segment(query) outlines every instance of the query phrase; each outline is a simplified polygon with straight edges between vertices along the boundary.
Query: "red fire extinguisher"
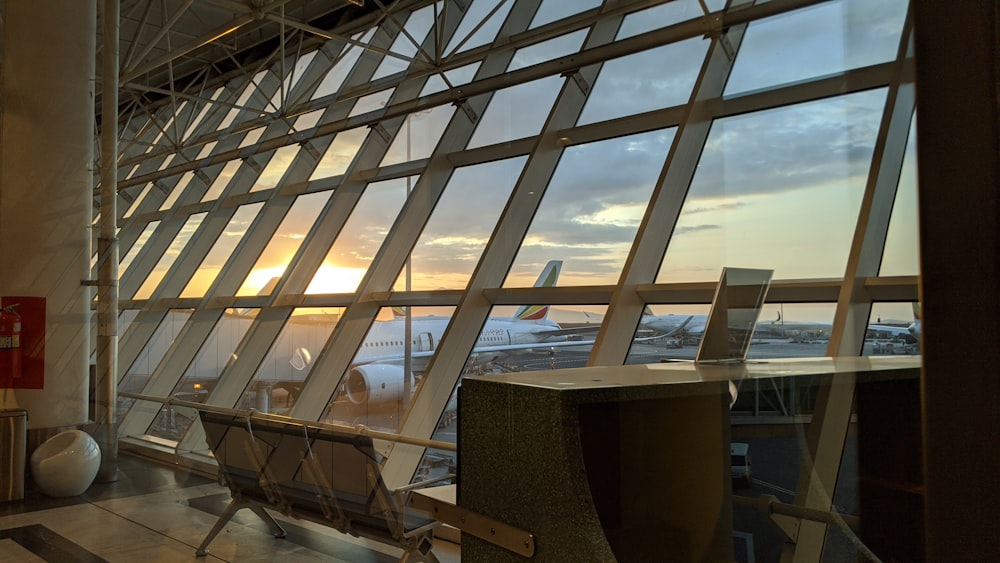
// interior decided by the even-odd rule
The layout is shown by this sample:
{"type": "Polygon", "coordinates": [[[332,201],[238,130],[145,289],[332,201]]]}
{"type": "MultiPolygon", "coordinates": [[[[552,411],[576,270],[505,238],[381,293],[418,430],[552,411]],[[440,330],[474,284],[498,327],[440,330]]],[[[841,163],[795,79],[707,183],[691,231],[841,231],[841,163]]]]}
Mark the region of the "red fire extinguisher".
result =
{"type": "Polygon", "coordinates": [[[0,309],[0,379],[9,380],[22,377],[21,323],[21,316],[14,310],[18,305],[14,304],[0,309]]]}

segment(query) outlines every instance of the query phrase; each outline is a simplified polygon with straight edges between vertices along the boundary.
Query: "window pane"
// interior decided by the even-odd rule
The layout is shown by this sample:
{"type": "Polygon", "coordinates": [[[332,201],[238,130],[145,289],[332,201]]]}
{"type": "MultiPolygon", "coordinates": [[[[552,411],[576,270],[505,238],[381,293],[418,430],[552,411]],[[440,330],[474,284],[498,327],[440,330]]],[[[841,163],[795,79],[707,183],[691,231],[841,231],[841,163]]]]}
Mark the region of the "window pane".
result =
{"type": "MultiPolygon", "coordinates": [[[[676,0],[627,15],[624,19],[617,35],[616,39],[620,40],[681,22],[702,17],[704,13],[698,0],[676,0]]],[[[719,10],[726,0],[715,0],[707,3],[710,10],[719,10]]]]}
{"type": "Polygon", "coordinates": [[[341,174],[345,172],[356,155],[368,132],[365,126],[338,133],[335,138],[309,178],[313,180],[324,178],[341,174]]]}
{"type": "Polygon", "coordinates": [[[908,2],[904,0],[891,0],[876,2],[865,0],[841,0],[825,3],[749,24],[732,70],[726,89],[727,95],[841,72],[894,59],[896,55],[908,2]]]}
{"type": "Polygon", "coordinates": [[[900,275],[919,275],[919,236],[918,225],[917,186],[916,126],[915,117],[910,127],[910,132],[900,178],[892,210],[883,258],[880,267],[879,275],[887,276],[900,275]]]}
{"type": "Polygon", "coordinates": [[[474,48],[488,43],[492,43],[514,2],[509,0],[478,0],[469,5],[459,26],[445,50],[449,54],[474,48]],[[504,3],[494,12],[492,11],[502,2],[504,3]]]}
{"type": "MultiPolygon", "coordinates": [[[[324,77],[314,93],[312,99],[320,98],[337,92],[341,87],[360,56],[364,51],[362,47],[350,45],[334,59],[334,66],[324,77]]],[[[363,41],[368,41],[373,34],[376,28],[372,28],[363,41]]],[[[358,35],[353,38],[358,40],[358,35]]]]}
{"type": "Polygon", "coordinates": [[[481,117],[468,146],[474,148],[535,135],[539,133],[551,109],[553,103],[565,79],[557,75],[497,91],[493,95],[488,106],[481,117]]]}
{"type": "Polygon", "coordinates": [[[152,221],[145,226],[142,233],[121,259],[119,266],[119,277],[122,277],[143,247],[148,241],[160,223],[160,221],[152,221]]]}
{"type": "Polygon", "coordinates": [[[406,120],[390,146],[380,165],[383,166],[427,158],[431,155],[456,110],[456,106],[446,105],[424,111],[408,114],[406,120]]]}
{"type": "MultiPolygon", "coordinates": [[[[135,212],[149,193],[154,184],[148,183],[143,187],[141,191],[132,202],[124,214],[122,218],[130,218],[135,212]]],[[[123,200],[127,201],[123,195],[123,200]]]]}
{"type": "Polygon", "coordinates": [[[715,281],[723,266],[774,269],[774,279],[829,277],[843,277],[884,103],[884,89],[718,120],[714,123],[659,274],[657,282],[715,281]]]}
{"type": "MultiPolygon", "coordinates": [[[[434,9],[429,5],[412,13],[407,19],[404,27],[407,33],[400,32],[389,50],[393,53],[407,57],[420,59],[422,55],[417,55],[418,47],[411,39],[419,43],[423,41],[434,22],[434,9]]],[[[373,80],[405,70],[410,64],[406,61],[399,58],[386,56],[381,63],[373,76],[373,80]]],[[[391,27],[396,30],[396,23],[392,22],[391,27]]]]}
{"type": "MultiPolygon", "coordinates": [[[[171,397],[190,402],[204,402],[210,394],[223,370],[235,357],[234,352],[258,314],[258,309],[230,309],[226,310],[186,371],[171,393],[171,397]]],[[[179,442],[197,416],[197,410],[173,405],[167,405],[161,409],[147,431],[149,435],[168,440],[179,442]]]]}
{"type": "Polygon", "coordinates": [[[276,187],[287,169],[294,159],[300,147],[296,144],[279,148],[275,152],[253,186],[250,191],[253,192],[269,189],[276,187]]]}
{"type": "Polygon", "coordinates": [[[517,50],[508,67],[509,71],[515,70],[578,52],[587,36],[587,30],[581,30],[517,50]]]}
{"type": "Polygon", "coordinates": [[[168,196],[160,206],[160,211],[164,211],[170,209],[177,201],[194,176],[193,172],[185,172],[180,178],[176,185],[171,190],[168,196]]]}
{"type": "Polygon", "coordinates": [[[216,278],[228,259],[233,255],[236,248],[242,237],[246,232],[264,204],[258,203],[241,206],[236,212],[210,250],[187,285],[181,293],[179,297],[203,297],[216,278]]]}
{"type": "Polygon", "coordinates": [[[658,363],[665,360],[679,359],[694,360],[711,306],[707,305],[651,305],[647,306],[638,326],[625,363],[632,364],[658,363]]]}
{"type": "MultiPolygon", "coordinates": [[[[607,307],[603,305],[524,305],[494,307],[478,338],[475,346],[467,361],[463,375],[467,377],[514,371],[540,371],[554,369],[585,367],[607,307]]],[[[543,286],[540,277],[536,286],[543,286]]]]}
{"type": "Polygon", "coordinates": [[[920,309],[918,303],[874,303],[872,309],[862,355],[915,355],[921,353],[919,342],[921,331],[920,309]]]}
{"type": "Polygon", "coordinates": [[[394,89],[387,89],[359,98],[350,112],[349,117],[355,116],[384,108],[390,99],[394,89]]]}
{"type": "Polygon", "coordinates": [[[589,95],[578,123],[585,124],[670,107],[686,103],[690,97],[709,44],[708,40],[698,37],[605,62],[589,95]]]}
{"type": "Polygon", "coordinates": [[[320,267],[307,288],[306,294],[339,293],[349,293],[355,291],[407,198],[409,178],[401,178],[368,185],[320,267]]]}
{"type": "MultiPolygon", "coordinates": [[[[173,309],[168,311],[164,319],[157,328],[153,335],[119,382],[119,390],[134,393],[141,393],[147,384],[151,376],[182,329],[193,313],[194,309],[173,309]]],[[[134,400],[120,397],[117,400],[118,411],[122,419],[134,400]]]]}
{"type": "Polygon", "coordinates": [[[274,285],[283,273],[331,195],[332,190],[299,196],[291,208],[236,294],[237,296],[254,295],[268,295],[274,290],[274,285]]]}
{"type": "Polygon", "coordinates": [[[505,283],[504,287],[522,287],[530,284],[544,263],[553,259],[565,260],[565,267],[558,286],[605,284],[616,284],[640,223],[674,135],[674,129],[640,134],[570,147],[565,150],[505,283]]]}
{"type": "MultiPolygon", "coordinates": [[[[519,371],[536,371],[585,366],[606,309],[604,305],[572,305],[555,307],[524,305],[497,307],[493,309],[479,336],[462,374],[462,378],[519,371]],[[545,332],[559,329],[579,332],[546,338],[545,332]],[[538,343],[538,347],[529,347],[534,342],[538,343]]],[[[460,378],[431,439],[457,444],[458,389],[461,385],[460,378]]],[[[457,465],[454,452],[430,449],[426,452],[417,474],[432,477],[453,472],[457,465]]]]}
{"type": "Polygon", "coordinates": [[[357,352],[345,377],[334,396],[326,413],[321,420],[351,424],[362,424],[375,429],[395,431],[417,388],[421,383],[425,369],[432,357],[451,318],[453,308],[412,307],[405,315],[393,317],[391,310],[385,309],[380,313],[380,320],[375,321],[357,352]]]}
{"type": "Polygon", "coordinates": [[[601,0],[576,0],[572,2],[567,2],[564,0],[543,0],[536,13],[534,18],[531,23],[530,28],[538,27],[576,14],[597,7],[601,5],[601,0]]]}
{"type": "Polygon", "coordinates": [[[410,279],[408,283],[406,266],[394,286],[396,291],[447,289],[458,289],[466,286],[526,161],[523,157],[455,169],[412,253],[408,266],[410,279]]]}
{"type": "Polygon", "coordinates": [[[289,70],[282,83],[282,87],[278,89],[272,97],[270,103],[272,108],[283,108],[288,105],[287,101],[292,90],[300,81],[308,66],[316,55],[316,51],[311,51],[298,58],[289,70]],[[282,96],[284,96],[286,103],[282,104],[282,96]]]}
{"type": "Polygon", "coordinates": [[[257,96],[260,101],[251,102],[251,99],[256,92],[258,86],[266,75],[268,71],[264,70],[257,73],[249,83],[245,87],[235,103],[238,107],[232,108],[219,125],[218,130],[223,130],[229,127],[240,113],[244,112],[242,116],[243,120],[258,116],[259,112],[248,111],[251,105],[259,108],[266,100],[261,96],[257,96]],[[248,106],[245,110],[243,106],[248,106]]]}
{"type": "Polygon", "coordinates": [[[428,79],[421,92],[420,96],[425,96],[442,91],[448,88],[449,84],[453,87],[460,86],[469,82],[474,78],[475,74],[479,67],[480,63],[476,62],[461,67],[444,72],[447,82],[438,74],[431,75],[428,79]]]}
{"type": "Polygon", "coordinates": [[[260,127],[250,131],[246,133],[244,137],[239,144],[239,148],[244,148],[252,145],[256,145],[265,131],[265,127],[260,127]]]}
{"type": "MultiPolygon", "coordinates": [[[[187,127],[183,135],[183,140],[187,140],[193,137],[198,126],[210,110],[218,107],[212,103],[202,102],[201,108],[196,116],[187,127]]],[[[214,102],[222,95],[225,90],[221,87],[216,89],[210,98],[214,102]]]]}
{"type": "Polygon", "coordinates": [[[204,202],[212,201],[219,198],[231,180],[238,170],[242,162],[241,158],[226,163],[225,167],[221,170],[206,192],[201,201],[204,202]]]}
{"type": "Polygon", "coordinates": [[[144,282],[131,299],[148,299],[159,285],[171,267],[190,241],[207,214],[199,213],[188,218],[184,225],[144,282]]]}
{"type": "Polygon", "coordinates": [[[296,308],[257,370],[252,380],[236,405],[238,409],[253,409],[266,413],[288,414],[298,398],[315,360],[319,355],[342,314],[342,309],[308,308],[296,308]]]}

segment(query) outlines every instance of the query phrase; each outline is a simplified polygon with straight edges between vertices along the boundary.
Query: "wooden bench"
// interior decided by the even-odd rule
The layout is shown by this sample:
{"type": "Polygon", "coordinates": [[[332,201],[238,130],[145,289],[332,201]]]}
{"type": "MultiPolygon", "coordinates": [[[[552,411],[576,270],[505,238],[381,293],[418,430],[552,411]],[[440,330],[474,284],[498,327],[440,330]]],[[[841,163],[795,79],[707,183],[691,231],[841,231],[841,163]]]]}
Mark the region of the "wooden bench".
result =
{"type": "Polygon", "coordinates": [[[197,550],[196,556],[206,556],[208,546],[238,510],[248,508],[261,517],[272,530],[275,537],[285,537],[285,532],[267,511],[274,510],[288,516],[329,526],[341,532],[394,545],[403,549],[402,561],[438,561],[432,552],[433,530],[440,522],[405,510],[405,496],[412,490],[430,483],[425,482],[390,491],[381,477],[379,459],[370,436],[330,429],[322,425],[248,412],[228,414],[199,410],[208,444],[218,463],[220,479],[230,488],[232,500],[197,550]]]}

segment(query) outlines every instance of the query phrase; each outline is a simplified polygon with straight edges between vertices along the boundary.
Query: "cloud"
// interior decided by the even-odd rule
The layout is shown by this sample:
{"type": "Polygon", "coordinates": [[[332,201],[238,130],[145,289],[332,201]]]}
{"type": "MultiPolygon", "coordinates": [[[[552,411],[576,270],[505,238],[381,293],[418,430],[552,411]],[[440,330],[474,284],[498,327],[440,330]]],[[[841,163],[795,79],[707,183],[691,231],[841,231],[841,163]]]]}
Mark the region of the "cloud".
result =
{"type": "Polygon", "coordinates": [[[719,225],[715,224],[700,224],[702,225],[684,226],[680,226],[674,229],[674,236],[680,236],[696,232],[703,231],[717,230],[723,228],[719,225]]]}
{"type": "Polygon", "coordinates": [[[875,90],[841,97],[718,120],[713,125],[689,193],[692,198],[719,198],[771,193],[807,188],[835,180],[867,175],[885,97],[885,90],[875,90]]]}

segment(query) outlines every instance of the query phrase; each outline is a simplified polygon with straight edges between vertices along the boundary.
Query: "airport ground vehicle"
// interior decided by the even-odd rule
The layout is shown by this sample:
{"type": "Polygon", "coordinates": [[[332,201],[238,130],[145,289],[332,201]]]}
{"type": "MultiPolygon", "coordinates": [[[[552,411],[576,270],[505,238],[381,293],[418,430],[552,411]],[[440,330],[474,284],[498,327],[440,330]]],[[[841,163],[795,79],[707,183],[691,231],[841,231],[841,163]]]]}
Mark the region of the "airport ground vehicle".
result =
{"type": "Polygon", "coordinates": [[[734,480],[748,486],[751,479],[751,458],[749,448],[749,444],[734,442],[730,446],[731,454],[731,475],[734,480]]]}

